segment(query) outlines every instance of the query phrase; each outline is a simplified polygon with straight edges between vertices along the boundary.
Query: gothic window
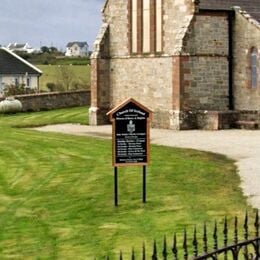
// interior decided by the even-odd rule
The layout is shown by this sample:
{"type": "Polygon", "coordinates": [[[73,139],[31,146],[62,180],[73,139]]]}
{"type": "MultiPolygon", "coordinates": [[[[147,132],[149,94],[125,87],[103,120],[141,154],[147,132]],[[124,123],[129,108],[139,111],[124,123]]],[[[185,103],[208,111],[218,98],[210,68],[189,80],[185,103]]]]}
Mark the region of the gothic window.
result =
{"type": "Polygon", "coordinates": [[[131,53],[135,54],[148,53],[162,52],[162,0],[129,0],[131,9],[130,14],[130,37],[131,53]]]}
{"type": "Polygon", "coordinates": [[[257,68],[257,55],[258,53],[256,48],[252,48],[251,51],[251,86],[252,88],[256,88],[257,86],[258,73],[257,68]]]}

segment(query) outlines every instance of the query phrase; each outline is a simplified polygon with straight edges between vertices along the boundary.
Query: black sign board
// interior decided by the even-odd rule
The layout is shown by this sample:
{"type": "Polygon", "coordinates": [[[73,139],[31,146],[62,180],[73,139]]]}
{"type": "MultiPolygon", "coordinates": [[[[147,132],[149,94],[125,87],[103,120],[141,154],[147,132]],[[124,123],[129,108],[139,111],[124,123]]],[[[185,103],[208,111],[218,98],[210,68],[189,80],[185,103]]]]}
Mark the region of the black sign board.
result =
{"type": "Polygon", "coordinates": [[[115,108],[108,113],[113,124],[113,165],[116,166],[139,165],[147,165],[149,161],[150,130],[150,123],[151,111],[133,99],[128,99],[120,105],[115,108]]]}

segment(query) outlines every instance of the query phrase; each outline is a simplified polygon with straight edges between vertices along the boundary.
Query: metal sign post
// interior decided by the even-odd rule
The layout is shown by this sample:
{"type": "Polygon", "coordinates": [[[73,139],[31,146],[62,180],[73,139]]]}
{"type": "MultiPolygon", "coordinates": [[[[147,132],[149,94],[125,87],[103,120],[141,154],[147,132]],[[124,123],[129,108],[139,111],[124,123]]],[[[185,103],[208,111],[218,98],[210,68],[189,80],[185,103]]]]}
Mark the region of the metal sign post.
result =
{"type": "Polygon", "coordinates": [[[117,167],[132,166],[143,166],[143,203],[146,203],[146,165],[148,165],[150,156],[150,124],[151,116],[152,112],[147,108],[142,105],[134,99],[127,99],[127,100],[106,114],[110,116],[112,124],[113,130],[113,155],[114,177],[114,188],[115,206],[118,206],[118,172],[117,167]]]}
{"type": "Polygon", "coordinates": [[[118,206],[118,168],[116,167],[114,167],[114,205],[117,206],[118,206]]]}
{"type": "Polygon", "coordinates": [[[146,203],[146,166],[143,166],[143,203],[146,203]]]}

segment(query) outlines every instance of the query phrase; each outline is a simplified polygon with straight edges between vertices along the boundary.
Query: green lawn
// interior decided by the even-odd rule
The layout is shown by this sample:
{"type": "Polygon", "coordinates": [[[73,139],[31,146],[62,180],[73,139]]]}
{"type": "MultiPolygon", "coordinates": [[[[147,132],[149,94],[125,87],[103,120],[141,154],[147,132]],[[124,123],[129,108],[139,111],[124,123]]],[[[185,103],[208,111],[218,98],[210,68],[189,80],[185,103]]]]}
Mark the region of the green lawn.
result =
{"type": "Polygon", "coordinates": [[[240,183],[233,161],[219,155],[197,151],[156,146],[151,146],[151,164],[148,168],[147,190],[148,203],[144,206],[141,202],[141,169],[137,167],[119,168],[119,208],[113,207],[113,169],[111,165],[111,141],[93,138],[50,133],[43,133],[17,127],[67,122],[87,123],[87,108],[75,108],[35,113],[0,116],[0,254],[0,259],[92,259],[95,255],[99,260],[107,254],[113,255],[121,249],[127,254],[133,246],[139,252],[143,241],[147,243],[148,250],[152,246],[153,238],[161,242],[164,234],[170,239],[174,231],[180,236],[186,227],[191,237],[194,225],[201,229],[205,220],[212,226],[215,219],[222,221],[225,214],[229,217],[237,215],[241,221],[247,208],[252,211],[247,205],[239,187],[240,183]]]}

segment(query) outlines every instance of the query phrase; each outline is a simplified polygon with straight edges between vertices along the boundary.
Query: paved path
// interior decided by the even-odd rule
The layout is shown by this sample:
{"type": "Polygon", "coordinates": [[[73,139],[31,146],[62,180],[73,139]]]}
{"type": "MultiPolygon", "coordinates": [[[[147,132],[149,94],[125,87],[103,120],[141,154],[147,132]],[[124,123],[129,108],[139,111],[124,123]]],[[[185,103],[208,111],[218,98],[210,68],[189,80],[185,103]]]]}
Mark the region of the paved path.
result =
{"type": "MultiPolygon", "coordinates": [[[[156,144],[186,148],[190,148],[224,154],[231,158],[236,160],[242,182],[242,188],[250,203],[255,207],[260,209],[260,131],[258,130],[253,131],[241,130],[208,131],[193,130],[189,131],[179,131],[156,129],[151,129],[151,142],[156,144]]],[[[78,135],[88,135],[105,138],[111,138],[111,134],[112,130],[110,125],[98,126],[86,126],[74,124],[66,124],[62,125],[51,125],[35,129],[45,131],[52,131],[78,135]]]]}

